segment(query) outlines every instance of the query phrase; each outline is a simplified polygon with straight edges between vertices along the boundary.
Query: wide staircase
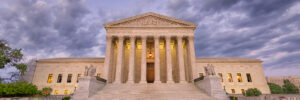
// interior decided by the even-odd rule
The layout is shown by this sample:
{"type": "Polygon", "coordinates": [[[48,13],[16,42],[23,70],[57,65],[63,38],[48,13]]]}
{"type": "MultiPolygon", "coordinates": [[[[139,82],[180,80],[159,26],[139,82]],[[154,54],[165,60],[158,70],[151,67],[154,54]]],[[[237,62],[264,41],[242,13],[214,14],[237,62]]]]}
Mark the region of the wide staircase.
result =
{"type": "Polygon", "coordinates": [[[99,91],[95,94],[93,96],[89,97],[89,100],[216,100],[215,98],[211,97],[198,88],[192,83],[163,83],[151,83],[147,84],[107,84],[103,89],[99,91]]]}

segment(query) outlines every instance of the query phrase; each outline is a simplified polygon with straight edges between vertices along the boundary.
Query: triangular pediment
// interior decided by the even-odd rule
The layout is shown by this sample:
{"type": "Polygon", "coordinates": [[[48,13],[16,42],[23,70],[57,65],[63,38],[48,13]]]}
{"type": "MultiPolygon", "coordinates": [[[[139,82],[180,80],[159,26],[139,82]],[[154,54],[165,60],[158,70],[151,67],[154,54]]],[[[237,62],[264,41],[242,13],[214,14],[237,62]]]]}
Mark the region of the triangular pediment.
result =
{"type": "Polygon", "coordinates": [[[189,22],[188,22],[180,20],[166,16],[150,12],[150,13],[143,14],[127,18],[112,22],[104,24],[105,27],[191,27],[195,28],[196,26],[197,25],[189,22]]]}

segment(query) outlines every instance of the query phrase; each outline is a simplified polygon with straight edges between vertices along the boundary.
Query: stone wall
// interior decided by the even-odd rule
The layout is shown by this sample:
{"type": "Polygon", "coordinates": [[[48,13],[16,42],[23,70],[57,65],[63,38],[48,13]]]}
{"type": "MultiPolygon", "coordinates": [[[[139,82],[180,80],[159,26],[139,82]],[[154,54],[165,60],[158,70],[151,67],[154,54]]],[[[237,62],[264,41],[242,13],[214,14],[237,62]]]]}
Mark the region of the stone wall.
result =
{"type": "Polygon", "coordinates": [[[292,83],[297,87],[300,89],[300,76],[273,76],[271,77],[266,77],[267,82],[272,83],[274,83],[280,86],[284,85],[284,81],[283,83],[284,80],[288,80],[292,83]]]}
{"type": "Polygon", "coordinates": [[[192,69],[198,73],[203,73],[204,76],[205,74],[204,67],[208,64],[212,64],[214,67],[217,76],[220,73],[222,73],[222,77],[223,81],[222,83],[222,87],[225,88],[227,93],[232,94],[242,94],[242,89],[246,90],[250,88],[257,88],[264,94],[270,94],[270,91],[266,81],[265,78],[264,72],[262,66],[261,61],[257,59],[245,58],[197,58],[196,69],[192,69]],[[248,82],[247,79],[246,73],[250,73],[252,81],[253,82],[248,82]],[[231,73],[233,82],[229,82],[228,80],[227,73],[231,73]],[[240,73],[242,77],[242,82],[238,82],[237,77],[237,73],[240,73]],[[235,93],[232,93],[231,89],[235,89],[235,93]]]}
{"type": "Polygon", "coordinates": [[[37,63],[32,83],[38,87],[38,89],[41,89],[45,87],[51,87],[54,91],[50,94],[57,95],[63,95],[65,94],[65,90],[68,90],[71,95],[77,87],[78,86],[77,79],[78,74],[84,75],[85,68],[87,65],[87,67],[91,66],[96,67],[96,73],[95,77],[98,74],[102,74],[103,68],[103,62],[104,58],[54,58],[50,59],[38,60],[37,63]],[[47,82],[49,74],[53,74],[52,80],[51,84],[47,82]],[[61,83],[57,83],[58,75],[62,73],[62,79],[61,83]],[[72,74],[72,78],[70,83],[67,83],[67,80],[68,74],[72,74]],[[58,94],[53,93],[57,90],[58,94]]]}

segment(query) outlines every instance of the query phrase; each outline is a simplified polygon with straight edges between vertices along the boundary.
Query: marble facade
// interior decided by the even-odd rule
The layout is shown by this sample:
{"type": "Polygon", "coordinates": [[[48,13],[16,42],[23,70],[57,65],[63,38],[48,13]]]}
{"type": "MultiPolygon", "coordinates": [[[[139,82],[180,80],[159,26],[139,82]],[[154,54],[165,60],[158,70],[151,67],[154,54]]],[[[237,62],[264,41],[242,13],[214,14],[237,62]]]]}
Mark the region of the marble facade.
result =
{"type": "Polygon", "coordinates": [[[196,28],[196,24],[180,20],[166,16],[150,12],[150,13],[143,14],[120,20],[104,24],[107,33],[106,36],[106,49],[105,58],[54,58],[38,60],[33,80],[33,83],[39,87],[37,88],[50,87],[60,92],[57,93],[53,92],[53,94],[62,95],[67,90],[71,93],[77,90],[78,85],[77,81],[79,76],[84,74],[84,68],[87,66],[93,66],[96,68],[96,72],[94,76],[97,76],[107,80],[106,84],[110,87],[121,86],[127,86],[131,84],[140,84],[141,87],[147,84],[156,84],[152,86],[161,86],[158,84],[164,84],[163,86],[168,86],[166,84],[175,84],[188,85],[191,91],[195,91],[189,86],[193,86],[195,79],[205,75],[204,67],[208,64],[214,65],[215,74],[219,76],[221,80],[219,88],[224,88],[227,93],[237,94],[241,94],[243,90],[250,88],[257,88],[261,90],[263,94],[269,94],[270,92],[266,82],[262,66],[262,61],[258,59],[246,58],[195,58],[194,37],[194,29],[196,28]],[[69,74],[73,75],[71,78],[72,82],[66,82],[69,74]],[[58,77],[61,73],[62,77],[62,82],[58,83],[58,77]],[[52,81],[48,83],[50,74],[52,81]],[[250,75],[251,81],[248,80],[250,75]]]}

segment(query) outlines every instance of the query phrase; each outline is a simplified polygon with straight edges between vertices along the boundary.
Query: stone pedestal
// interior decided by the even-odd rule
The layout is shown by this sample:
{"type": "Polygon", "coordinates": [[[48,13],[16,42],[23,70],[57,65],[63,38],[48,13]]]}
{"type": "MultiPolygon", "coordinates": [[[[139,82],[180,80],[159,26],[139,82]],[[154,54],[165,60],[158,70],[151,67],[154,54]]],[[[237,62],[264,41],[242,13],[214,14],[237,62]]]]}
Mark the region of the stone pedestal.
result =
{"type": "Polygon", "coordinates": [[[222,88],[221,79],[219,76],[213,75],[207,75],[209,76],[205,76],[204,79],[197,82],[195,82],[196,86],[197,86],[203,90],[209,95],[220,100],[229,100],[229,98],[226,94],[225,90],[222,88]]]}
{"type": "Polygon", "coordinates": [[[73,97],[72,95],[72,100],[85,100],[87,99],[105,86],[105,82],[97,80],[96,77],[92,76],[83,76],[79,78],[79,81],[77,89],[75,91],[73,97]]]}

